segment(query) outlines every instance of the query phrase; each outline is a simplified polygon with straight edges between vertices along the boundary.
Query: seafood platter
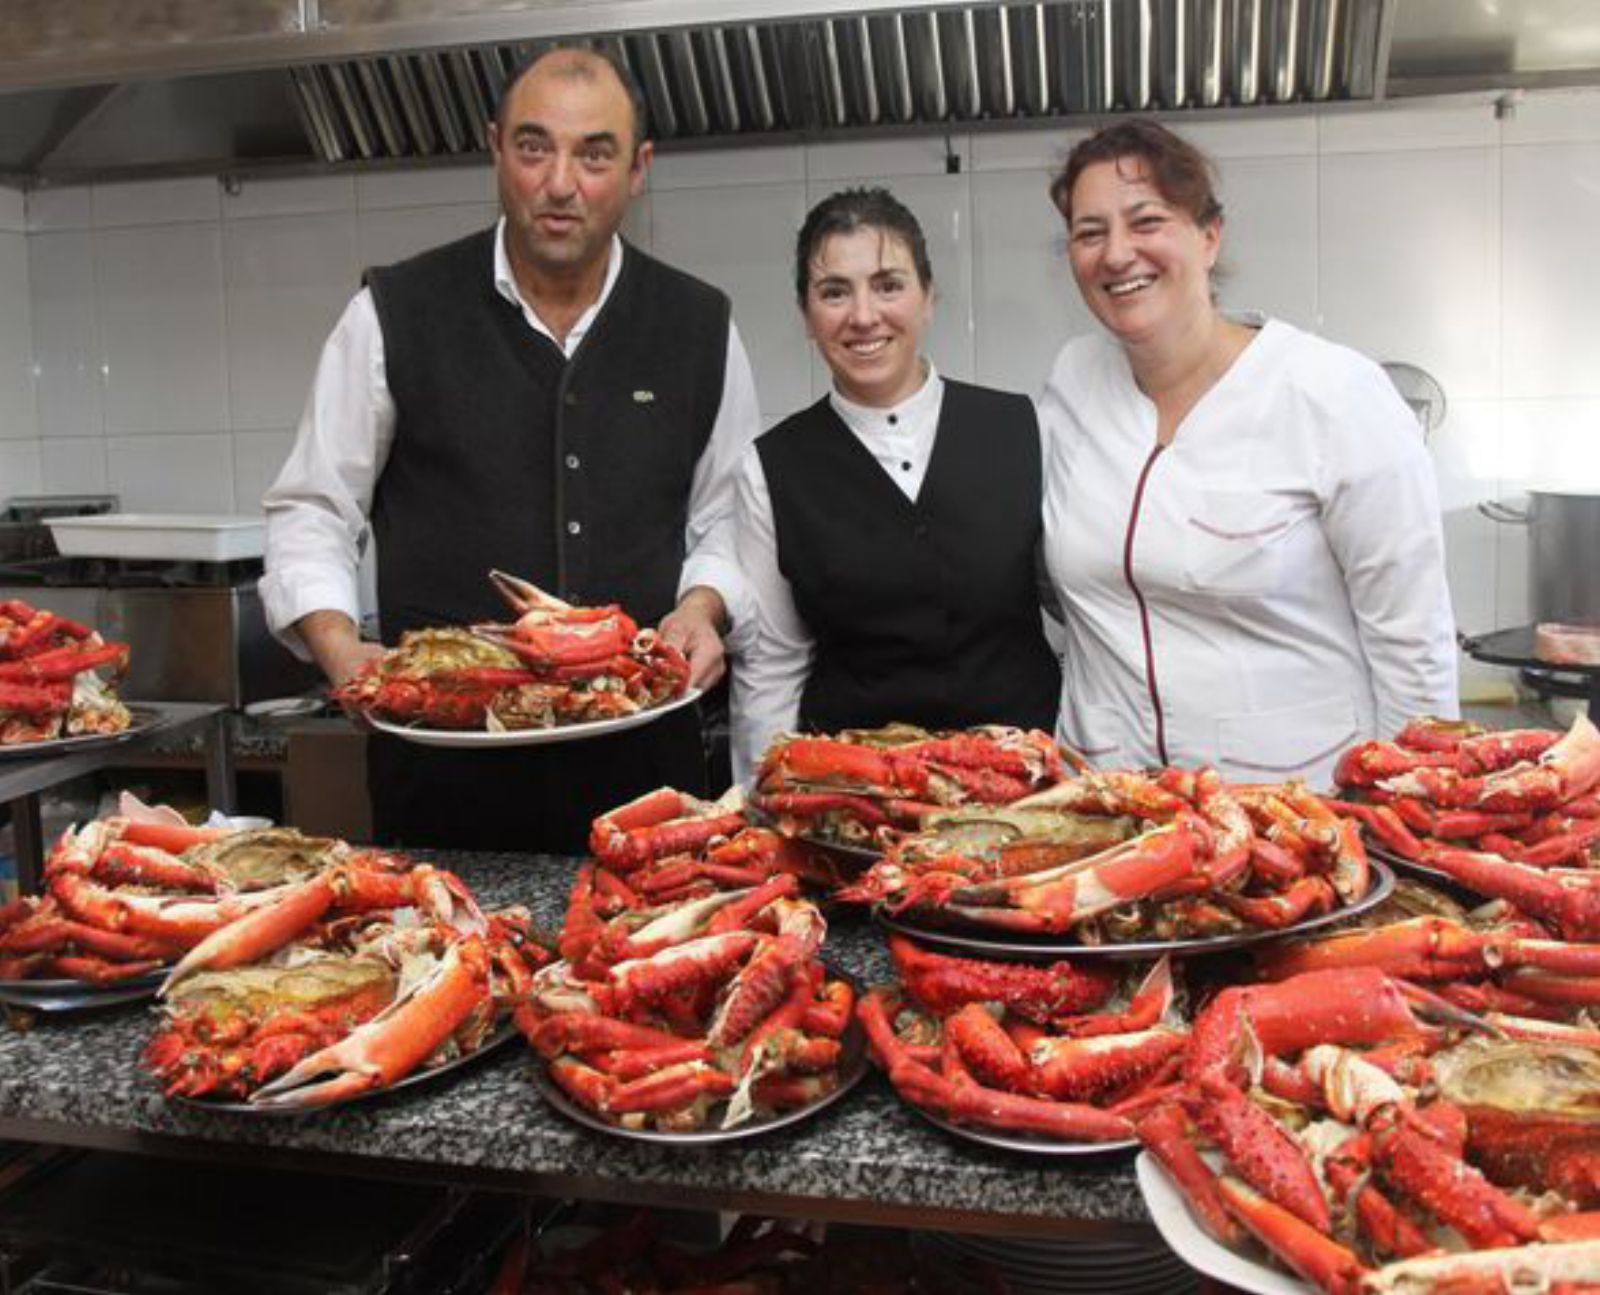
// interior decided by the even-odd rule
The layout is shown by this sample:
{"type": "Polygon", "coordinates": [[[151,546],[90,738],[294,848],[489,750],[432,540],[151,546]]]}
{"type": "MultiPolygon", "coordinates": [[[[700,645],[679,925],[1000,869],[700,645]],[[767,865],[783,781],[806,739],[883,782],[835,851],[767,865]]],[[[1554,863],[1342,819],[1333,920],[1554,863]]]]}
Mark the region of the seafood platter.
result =
{"type": "Polygon", "coordinates": [[[801,895],[801,876],[812,878],[812,856],[772,831],[746,822],[735,795],[710,804],[664,788],[596,819],[591,840],[594,858],[582,866],[573,885],[558,946],[561,959],[535,974],[531,995],[514,1017],[536,1053],[536,1083],[554,1107],[579,1123],[625,1138],[656,1142],[715,1143],[771,1131],[815,1114],[841,1098],[867,1072],[865,1038],[855,1018],[858,985],[820,957],[827,926],[819,907],[801,895]]]}
{"type": "Polygon", "coordinates": [[[0,914],[0,963],[13,983],[62,981],[139,991],[159,978],[160,1020],[143,1060],[171,1099],[239,1112],[318,1110],[438,1074],[517,1032],[528,1041],[529,1094],[602,1137],[710,1146],[788,1126],[829,1109],[875,1068],[916,1116],[983,1153],[1086,1158],[1143,1149],[1138,1175],[1155,1221],[1190,1262],[1246,1289],[1336,1292],[1577,1292],[1600,1289],[1600,875],[1595,860],[1600,734],[1581,719],[1566,733],[1485,733],[1430,721],[1345,754],[1335,800],[1293,783],[1233,785],[1209,769],[1089,770],[1015,731],[785,738],[768,753],[755,793],[707,800],[664,787],[599,815],[549,949],[519,909],[485,914],[459,877],[400,856],[278,830],[193,829],[135,807],[67,833],[52,852],[46,892],[0,914]],[[881,915],[885,974],[857,978],[829,960],[823,900],[881,915]],[[1449,892],[1371,861],[1362,840],[1450,879],[1449,892]],[[872,867],[850,871],[804,836],[877,850],[872,867]]]}
{"type": "Polygon", "coordinates": [[[381,731],[420,744],[451,747],[522,745],[600,736],[647,723],[696,699],[698,692],[688,687],[689,668],[682,654],[651,629],[642,629],[618,606],[581,607],[569,604],[514,576],[494,570],[491,581],[518,617],[512,622],[412,631],[334,692],[334,699],[381,731]]]}
{"type": "Polygon", "coordinates": [[[136,726],[137,715],[117,697],[115,683],[127,669],[129,649],[127,643],[106,641],[90,627],[17,599],[0,600],[0,756],[56,754],[126,735],[136,726]]]}

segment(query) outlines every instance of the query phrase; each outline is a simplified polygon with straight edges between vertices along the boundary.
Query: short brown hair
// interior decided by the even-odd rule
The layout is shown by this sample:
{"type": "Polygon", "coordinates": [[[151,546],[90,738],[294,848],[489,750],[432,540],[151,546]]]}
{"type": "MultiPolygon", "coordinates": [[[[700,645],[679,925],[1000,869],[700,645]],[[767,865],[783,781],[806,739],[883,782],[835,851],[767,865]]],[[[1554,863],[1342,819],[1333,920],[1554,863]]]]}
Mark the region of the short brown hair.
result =
{"type": "Polygon", "coordinates": [[[1136,157],[1146,165],[1152,183],[1165,201],[1186,212],[1198,226],[1207,227],[1221,218],[1224,209],[1215,192],[1215,167],[1205,153],[1156,121],[1141,118],[1118,122],[1101,129],[1072,148],[1064,166],[1050,186],[1051,200],[1070,225],[1072,188],[1083,171],[1093,164],[1136,157]]]}
{"type": "Polygon", "coordinates": [[[521,80],[548,57],[564,64],[558,71],[559,76],[588,80],[602,74],[601,67],[609,67],[627,96],[631,108],[634,150],[649,138],[648,106],[639,82],[621,56],[607,45],[559,44],[538,52],[524,61],[504,83],[496,105],[494,121],[503,124],[508,101],[521,80]]]}

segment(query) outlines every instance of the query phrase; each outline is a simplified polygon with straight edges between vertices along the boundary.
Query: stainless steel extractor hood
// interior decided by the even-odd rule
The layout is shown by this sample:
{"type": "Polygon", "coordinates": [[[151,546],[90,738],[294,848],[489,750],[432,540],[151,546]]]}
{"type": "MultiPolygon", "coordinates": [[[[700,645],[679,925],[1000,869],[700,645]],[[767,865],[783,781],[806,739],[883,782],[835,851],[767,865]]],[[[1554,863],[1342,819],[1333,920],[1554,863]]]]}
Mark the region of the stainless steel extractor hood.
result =
{"type": "Polygon", "coordinates": [[[881,131],[930,131],[1041,123],[1126,112],[1235,111],[1483,88],[1594,81],[1600,62],[1600,4],[1593,0],[1049,0],[1043,3],[950,3],[742,0],[13,0],[0,36],[0,173],[35,182],[181,171],[381,165],[481,155],[485,124],[508,74],[545,44],[574,38],[607,44],[633,68],[647,94],[655,136],[669,147],[881,131]]]}

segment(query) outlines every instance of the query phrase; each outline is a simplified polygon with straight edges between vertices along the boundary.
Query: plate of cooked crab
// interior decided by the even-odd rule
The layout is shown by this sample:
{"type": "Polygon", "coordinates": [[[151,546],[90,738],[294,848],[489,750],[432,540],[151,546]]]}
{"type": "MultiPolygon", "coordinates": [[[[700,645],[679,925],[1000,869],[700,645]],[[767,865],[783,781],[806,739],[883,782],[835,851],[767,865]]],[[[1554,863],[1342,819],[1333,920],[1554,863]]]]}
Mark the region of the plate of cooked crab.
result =
{"type": "Polygon", "coordinates": [[[530,745],[597,737],[646,724],[695,701],[700,692],[689,687],[689,667],[683,655],[652,629],[643,629],[618,606],[576,606],[556,598],[524,580],[494,570],[489,579],[517,615],[516,621],[411,631],[334,692],[334,699],[384,733],[419,744],[458,748],[530,745]]]}

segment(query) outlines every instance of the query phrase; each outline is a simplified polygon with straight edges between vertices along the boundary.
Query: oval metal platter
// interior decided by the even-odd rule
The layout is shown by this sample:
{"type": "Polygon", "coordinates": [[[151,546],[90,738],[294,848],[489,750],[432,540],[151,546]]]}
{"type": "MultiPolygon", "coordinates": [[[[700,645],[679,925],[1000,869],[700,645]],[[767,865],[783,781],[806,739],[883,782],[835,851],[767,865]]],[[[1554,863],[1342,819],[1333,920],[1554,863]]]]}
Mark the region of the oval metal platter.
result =
{"type": "Polygon", "coordinates": [[[140,736],[157,724],[161,717],[160,712],[147,706],[124,702],[131,714],[131,721],[128,728],[114,733],[85,734],[20,743],[0,744],[0,759],[49,758],[73,754],[84,750],[121,743],[140,736]]]}
{"type": "Polygon", "coordinates": [[[1062,938],[1018,935],[956,922],[930,921],[916,913],[889,914],[881,904],[874,907],[874,920],[889,930],[912,937],[923,944],[956,953],[1017,960],[1026,959],[1092,958],[1113,960],[1148,959],[1167,954],[1184,957],[1220,952],[1280,939],[1291,938],[1343,922],[1376,906],[1392,892],[1396,875],[1384,860],[1368,857],[1373,876],[1367,894],[1354,903],[1281,929],[1258,929],[1211,937],[1162,941],[1138,941],[1088,945],[1062,938]]]}
{"type": "Polygon", "coordinates": [[[669,713],[694,703],[701,695],[700,689],[690,688],[684,694],[660,705],[618,717],[553,726],[492,732],[480,730],[450,730],[400,725],[369,716],[366,721],[380,732],[421,745],[460,749],[512,747],[564,743],[603,736],[646,725],[669,713]]]}
{"type": "MultiPolygon", "coordinates": [[[[594,1131],[626,1140],[681,1146],[718,1145],[766,1134],[808,1119],[837,1103],[864,1078],[869,1068],[865,1030],[853,1016],[841,1039],[842,1046],[836,1087],[813,1103],[760,1120],[752,1120],[732,1129],[704,1129],[682,1132],[627,1128],[607,1121],[576,1102],[549,1077],[547,1064],[543,1058],[531,1053],[533,1083],[543,1098],[563,1116],[594,1131]]],[[[846,980],[860,997],[861,986],[854,976],[830,966],[827,970],[829,978],[846,980]]]]}
{"type": "Polygon", "coordinates": [[[175,1105],[207,1111],[277,1119],[310,1116],[354,1103],[385,1097],[413,1086],[433,1081],[483,1058],[509,1041],[519,1033],[510,1020],[499,1024],[477,1049],[438,1066],[413,1072],[389,1087],[370,1090],[342,1102],[308,1108],[271,1107],[253,1104],[247,1100],[213,1100],[200,1097],[171,1096],[166,1099],[175,1105]]]}
{"type": "Polygon", "coordinates": [[[69,1011],[103,1007],[151,998],[168,973],[169,968],[159,968],[124,981],[103,986],[71,979],[0,980],[0,1003],[36,1011],[50,1012],[69,1011]]]}
{"type": "Polygon", "coordinates": [[[927,1122],[954,1136],[985,1147],[1052,1157],[1069,1158],[1117,1154],[1138,1148],[1141,1144],[1137,1138],[1105,1142],[1069,1142],[1056,1139],[997,1133],[986,1129],[954,1123],[902,1099],[902,1103],[927,1122]]]}

